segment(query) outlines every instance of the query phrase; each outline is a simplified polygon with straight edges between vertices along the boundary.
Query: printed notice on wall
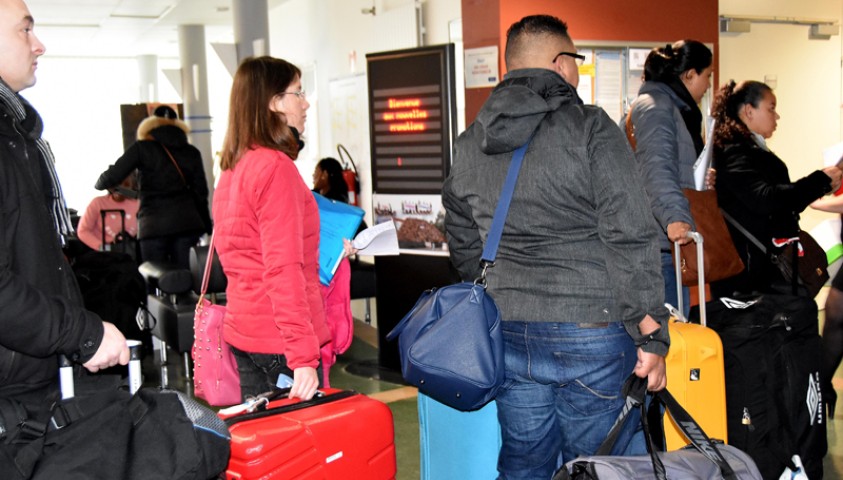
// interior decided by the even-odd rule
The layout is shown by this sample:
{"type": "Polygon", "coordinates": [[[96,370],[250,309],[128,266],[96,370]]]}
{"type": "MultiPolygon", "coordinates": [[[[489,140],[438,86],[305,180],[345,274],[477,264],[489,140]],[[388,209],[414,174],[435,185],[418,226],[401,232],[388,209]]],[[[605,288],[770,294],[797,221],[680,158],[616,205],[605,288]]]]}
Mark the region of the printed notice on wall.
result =
{"type": "Polygon", "coordinates": [[[491,46],[465,50],[465,78],[466,88],[479,88],[494,87],[499,82],[498,53],[498,46],[491,46]]]}

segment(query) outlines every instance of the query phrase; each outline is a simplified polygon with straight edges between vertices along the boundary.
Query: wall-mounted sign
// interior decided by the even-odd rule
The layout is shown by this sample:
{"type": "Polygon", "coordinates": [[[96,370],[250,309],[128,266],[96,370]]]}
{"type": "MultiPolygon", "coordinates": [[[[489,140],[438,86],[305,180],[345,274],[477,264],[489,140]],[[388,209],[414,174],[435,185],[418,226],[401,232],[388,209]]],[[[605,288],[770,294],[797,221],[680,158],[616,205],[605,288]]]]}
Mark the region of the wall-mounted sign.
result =
{"type": "Polygon", "coordinates": [[[450,165],[452,141],[456,135],[454,83],[454,49],[452,44],[367,55],[368,67],[372,171],[373,192],[377,193],[416,194],[420,193],[439,194],[450,165]]]}
{"type": "Polygon", "coordinates": [[[467,49],[464,54],[465,62],[465,78],[466,88],[481,88],[494,87],[499,81],[499,72],[498,59],[499,55],[497,46],[467,49]]]}

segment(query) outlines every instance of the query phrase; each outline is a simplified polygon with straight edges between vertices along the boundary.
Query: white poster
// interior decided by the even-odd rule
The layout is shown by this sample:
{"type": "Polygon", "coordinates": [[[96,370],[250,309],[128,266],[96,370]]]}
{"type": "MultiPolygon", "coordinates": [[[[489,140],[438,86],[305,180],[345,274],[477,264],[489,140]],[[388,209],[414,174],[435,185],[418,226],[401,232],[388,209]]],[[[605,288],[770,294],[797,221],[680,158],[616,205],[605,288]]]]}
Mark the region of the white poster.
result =
{"type": "Polygon", "coordinates": [[[466,88],[475,88],[494,87],[499,82],[498,53],[498,46],[491,46],[465,50],[465,80],[466,88]]]}

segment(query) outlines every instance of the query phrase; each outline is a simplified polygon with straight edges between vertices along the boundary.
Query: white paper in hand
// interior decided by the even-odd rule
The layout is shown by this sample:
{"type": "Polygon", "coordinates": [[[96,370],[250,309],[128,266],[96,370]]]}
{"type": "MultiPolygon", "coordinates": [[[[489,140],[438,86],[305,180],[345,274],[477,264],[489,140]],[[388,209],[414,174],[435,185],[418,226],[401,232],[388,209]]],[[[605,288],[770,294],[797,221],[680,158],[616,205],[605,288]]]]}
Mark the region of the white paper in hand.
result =
{"type": "Polygon", "coordinates": [[[824,166],[827,167],[832,166],[836,166],[843,158],[843,142],[827,147],[823,152],[824,166]]]}
{"type": "Polygon", "coordinates": [[[384,255],[399,255],[399,249],[396,229],[393,221],[386,221],[364,230],[357,235],[352,242],[354,248],[358,249],[358,254],[375,256],[384,255]]]}

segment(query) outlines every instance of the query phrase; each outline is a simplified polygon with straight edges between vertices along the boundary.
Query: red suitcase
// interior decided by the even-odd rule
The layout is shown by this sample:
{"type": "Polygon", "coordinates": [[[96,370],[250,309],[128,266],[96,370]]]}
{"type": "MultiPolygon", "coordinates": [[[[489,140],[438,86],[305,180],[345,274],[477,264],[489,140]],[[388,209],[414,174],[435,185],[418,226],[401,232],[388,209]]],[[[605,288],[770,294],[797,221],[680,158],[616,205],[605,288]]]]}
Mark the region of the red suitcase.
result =
{"type": "Polygon", "coordinates": [[[343,479],[394,480],[396,473],[396,461],[392,413],[387,405],[356,392],[324,388],[321,395],[307,401],[284,398],[270,401],[266,407],[251,413],[228,415],[221,410],[220,415],[229,426],[231,434],[231,455],[225,479],[281,479],[288,480],[343,479]]]}

